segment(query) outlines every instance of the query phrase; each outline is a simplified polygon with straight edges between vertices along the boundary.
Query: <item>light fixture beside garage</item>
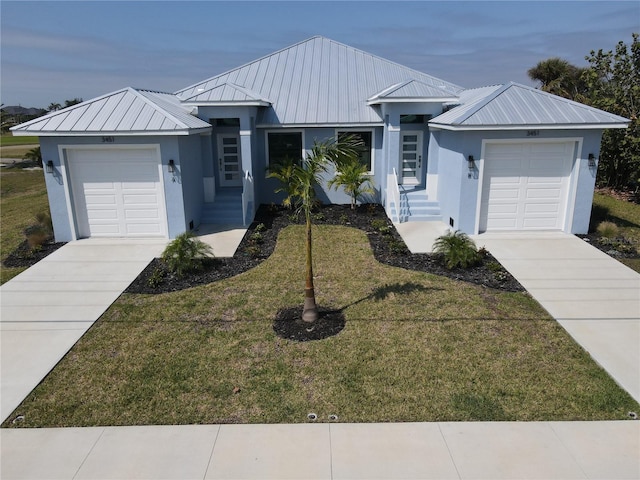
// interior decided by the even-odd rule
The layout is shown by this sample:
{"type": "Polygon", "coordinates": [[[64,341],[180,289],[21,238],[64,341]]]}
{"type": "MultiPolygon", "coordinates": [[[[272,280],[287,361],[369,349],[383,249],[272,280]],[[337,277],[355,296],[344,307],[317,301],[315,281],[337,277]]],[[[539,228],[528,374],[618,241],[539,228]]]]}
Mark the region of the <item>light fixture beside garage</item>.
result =
{"type": "Polygon", "coordinates": [[[472,171],[475,169],[475,162],[474,157],[473,155],[469,155],[468,158],[468,168],[471,172],[472,171]]]}
{"type": "Polygon", "coordinates": [[[175,163],[173,159],[170,159],[168,163],[168,172],[170,173],[174,173],[175,171],[175,163]]]}
{"type": "Polygon", "coordinates": [[[53,160],[48,160],[46,164],[46,172],[50,174],[52,174],[54,170],[53,160]]]}
{"type": "Polygon", "coordinates": [[[596,159],[593,153],[590,153],[588,156],[588,166],[591,167],[595,167],[596,165],[596,159]]]}

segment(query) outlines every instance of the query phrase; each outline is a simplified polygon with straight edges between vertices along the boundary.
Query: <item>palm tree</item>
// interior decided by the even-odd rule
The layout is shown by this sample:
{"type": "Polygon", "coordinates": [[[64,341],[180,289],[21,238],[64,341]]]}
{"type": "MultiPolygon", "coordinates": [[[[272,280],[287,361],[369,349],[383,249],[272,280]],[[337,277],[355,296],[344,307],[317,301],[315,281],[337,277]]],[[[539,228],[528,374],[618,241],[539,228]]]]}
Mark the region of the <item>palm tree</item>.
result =
{"type": "Polygon", "coordinates": [[[306,229],[305,255],[305,288],[302,321],[313,324],[319,317],[315,296],[313,277],[312,246],[312,210],[316,203],[316,186],[320,184],[323,175],[330,164],[338,165],[346,163],[357,156],[362,144],[361,140],[351,136],[342,136],[337,140],[331,139],[320,142],[316,141],[301,163],[286,163],[276,168],[268,175],[281,181],[282,187],[275,192],[286,191],[289,204],[296,202],[298,212],[304,213],[306,229]]]}
{"type": "Polygon", "coordinates": [[[30,160],[36,163],[38,167],[43,167],[42,156],[41,151],[41,147],[38,147],[31,149],[24,154],[23,159],[28,160],[30,160]]]}
{"type": "Polygon", "coordinates": [[[281,204],[288,209],[292,209],[298,195],[298,183],[295,178],[298,166],[297,162],[288,157],[280,162],[268,168],[267,178],[275,178],[280,182],[280,186],[275,189],[275,193],[285,192],[286,196],[281,204]]]}
{"type": "Polygon", "coordinates": [[[369,169],[356,158],[351,161],[343,162],[343,164],[336,166],[338,170],[335,177],[328,182],[328,187],[335,187],[336,191],[342,185],[345,191],[351,198],[351,210],[355,209],[357,200],[361,196],[366,193],[373,193],[374,191],[370,179],[367,174],[369,169]]]}

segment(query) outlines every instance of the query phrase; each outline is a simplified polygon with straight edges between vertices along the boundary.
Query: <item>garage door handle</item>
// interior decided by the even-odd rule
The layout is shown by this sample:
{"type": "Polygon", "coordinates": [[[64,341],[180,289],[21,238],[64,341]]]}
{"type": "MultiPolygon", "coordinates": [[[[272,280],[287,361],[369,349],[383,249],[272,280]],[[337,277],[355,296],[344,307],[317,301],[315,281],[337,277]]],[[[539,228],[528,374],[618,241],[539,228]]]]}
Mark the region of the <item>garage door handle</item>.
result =
{"type": "Polygon", "coordinates": [[[421,162],[422,158],[421,155],[419,155],[418,160],[418,167],[421,168],[421,162]]]}

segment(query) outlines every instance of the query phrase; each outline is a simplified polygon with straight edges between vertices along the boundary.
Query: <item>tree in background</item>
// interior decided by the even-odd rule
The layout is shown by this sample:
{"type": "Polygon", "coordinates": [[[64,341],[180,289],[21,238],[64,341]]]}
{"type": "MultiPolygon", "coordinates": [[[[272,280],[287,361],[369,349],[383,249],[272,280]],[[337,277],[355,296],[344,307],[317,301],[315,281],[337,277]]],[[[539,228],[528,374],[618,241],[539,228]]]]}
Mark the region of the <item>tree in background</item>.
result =
{"type": "Polygon", "coordinates": [[[592,51],[586,58],[590,65],[583,76],[587,86],[588,96],[587,103],[595,107],[631,119],[628,129],[608,129],[603,134],[598,171],[600,185],[617,189],[640,184],[640,100],[640,48],[639,35],[634,33],[630,48],[621,40],[613,51],[603,52],[602,48],[598,52],[592,51]]]}
{"type": "Polygon", "coordinates": [[[628,129],[608,129],[603,133],[598,170],[598,185],[618,189],[640,185],[640,96],[640,48],[639,35],[634,32],[630,48],[621,40],[613,51],[605,52],[601,49],[584,58],[590,63],[587,68],[580,68],[556,57],[542,61],[528,71],[529,78],[540,82],[542,90],[604,110],[631,119],[628,129]]]}
{"type": "Polygon", "coordinates": [[[577,67],[571,64],[567,61],[557,57],[554,57],[540,62],[534,67],[528,70],[528,76],[533,80],[540,82],[540,89],[547,92],[577,101],[585,101],[586,86],[582,78],[582,76],[586,69],[577,67]]]}

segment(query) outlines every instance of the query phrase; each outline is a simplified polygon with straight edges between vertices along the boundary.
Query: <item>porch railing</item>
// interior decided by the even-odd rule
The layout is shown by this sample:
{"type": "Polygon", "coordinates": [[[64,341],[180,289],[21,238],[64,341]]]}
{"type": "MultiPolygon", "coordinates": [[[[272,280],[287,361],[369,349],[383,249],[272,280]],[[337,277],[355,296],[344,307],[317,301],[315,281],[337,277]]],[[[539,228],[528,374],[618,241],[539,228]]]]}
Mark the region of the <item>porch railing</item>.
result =
{"type": "Polygon", "coordinates": [[[250,205],[252,211],[254,207],[254,190],[253,179],[249,171],[245,170],[243,178],[242,206],[243,216],[243,225],[247,226],[249,222],[253,220],[253,211],[250,212],[248,210],[250,205]]]}
{"type": "Polygon", "coordinates": [[[395,221],[401,224],[400,207],[400,192],[397,172],[394,167],[392,173],[388,175],[387,182],[387,212],[392,221],[395,221]],[[395,217],[391,211],[391,203],[392,201],[395,207],[395,217]]]}

